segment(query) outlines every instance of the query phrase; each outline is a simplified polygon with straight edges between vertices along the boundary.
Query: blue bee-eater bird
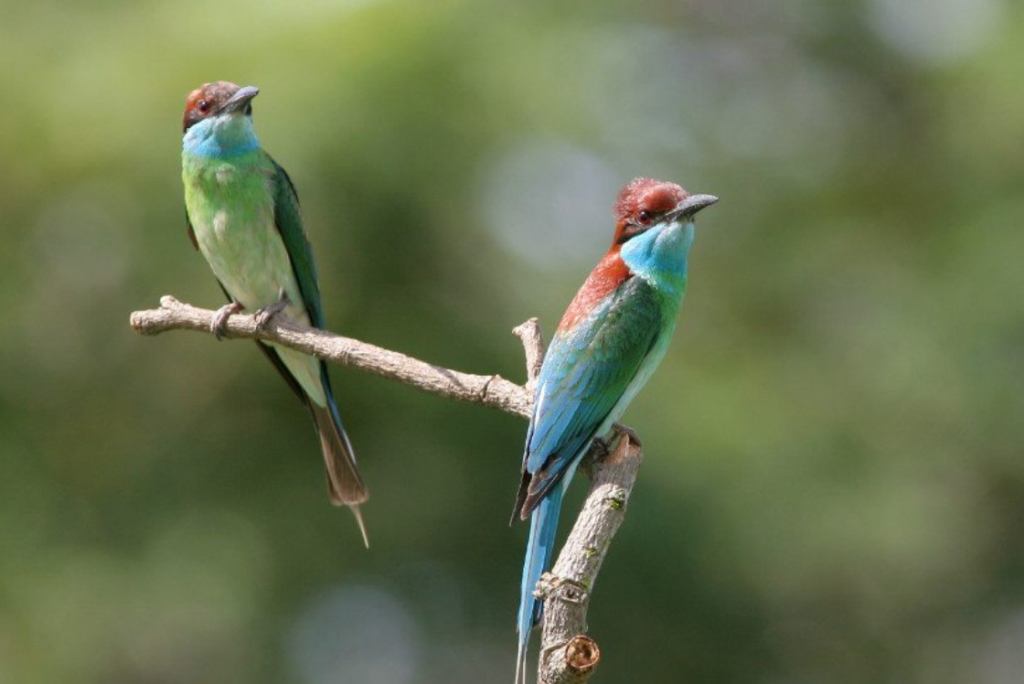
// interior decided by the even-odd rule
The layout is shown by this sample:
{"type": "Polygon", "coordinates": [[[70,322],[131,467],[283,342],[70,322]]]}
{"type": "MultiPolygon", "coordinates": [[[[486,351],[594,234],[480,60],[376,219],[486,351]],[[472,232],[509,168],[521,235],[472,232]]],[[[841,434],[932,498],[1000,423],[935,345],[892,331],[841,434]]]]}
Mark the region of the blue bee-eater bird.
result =
{"type": "Polygon", "coordinates": [[[616,228],[611,248],[590,274],[564,314],[546,354],[537,380],[532,417],[527,433],[520,485],[512,518],[532,516],[523,573],[517,628],[519,640],[516,683],[526,682],[526,661],[530,630],[541,618],[542,604],[532,592],[550,562],[562,499],[576,469],[594,439],[606,435],[662,360],[672,336],[687,284],[687,257],[695,234],[694,214],[718,200],[711,195],[690,195],[676,184],[639,177],[623,187],[614,206],[616,228]]]}
{"type": "MultiPolygon", "coordinates": [[[[291,320],[324,329],[325,325],[316,268],[303,225],[296,191],[287,173],[261,147],[253,130],[251,101],[260,90],[221,81],[204,85],[188,94],[183,121],[183,177],[189,233],[194,245],[206,258],[230,303],[220,309],[211,329],[220,339],[230,315],[244,309],[254,312],[263,324],[275,313],[284,312],[291,320]]],[[[365,543],[369,544],[359,508],[369,495],[358,470],[352,446],[342,424],[324,361],[271,343],[256,343],[311,412],[323,450],[330,501],[335,505],[347,505],[354,513],[365,543]]]]}

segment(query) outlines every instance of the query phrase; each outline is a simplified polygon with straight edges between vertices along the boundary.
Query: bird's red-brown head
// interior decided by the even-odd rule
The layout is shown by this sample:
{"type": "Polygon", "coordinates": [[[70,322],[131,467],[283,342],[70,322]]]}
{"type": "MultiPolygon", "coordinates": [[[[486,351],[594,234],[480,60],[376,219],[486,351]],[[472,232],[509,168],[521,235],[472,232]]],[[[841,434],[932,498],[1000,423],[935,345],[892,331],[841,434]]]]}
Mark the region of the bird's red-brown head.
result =
{"type": "MultiPolygon", "coordinates": [[[[657,230],[681,219],[692,222],[692,215],[701,209],[715,203],[717,198],[710,195],[690,195],[677,184],[639,177],[626,185],[620,192],[613,208],[616,219],[615,238],[608,252],[592,271],[563,316],[557,330],[564,332],[574,327],[591,313],[596,305],[634,274],[630,265],[622,258],[622,246],[632,238],[653,229],[657,230]]],[[[685,248],[681,258],[685,258],[685,248]]]]}
{"type": "Polygon", "coordinates": [[[233,83],[225,81],[219,81],[205,84],[194,90],[187,96],[183,120],[183,132],[206,118],[229,112],[242,111],[247,115],[252,115],[251,100],[259,93],[259,89],[252,86],[241,87],[233,83]]]}
{"type": "Polygon", "coordinates": [[[613,245],[621,245],[634,236],[667,219],[672,220],[683,215],[692,214],[717,201],[715,197],[708,195],[690,195],[678,184],[646,178],[636,178],[625,186],[620,192],[613,208],[616,221],[616,228],[613,245]]]}

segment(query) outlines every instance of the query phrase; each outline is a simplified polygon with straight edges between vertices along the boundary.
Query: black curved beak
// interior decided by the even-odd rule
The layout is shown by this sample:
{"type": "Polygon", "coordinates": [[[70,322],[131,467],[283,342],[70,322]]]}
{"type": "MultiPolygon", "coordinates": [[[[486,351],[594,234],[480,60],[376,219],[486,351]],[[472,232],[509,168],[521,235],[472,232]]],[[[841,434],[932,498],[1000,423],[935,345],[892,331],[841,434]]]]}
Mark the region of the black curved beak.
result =
{"type": "Polygon", "coordinates": [[[220,113],[228,113],[245,109],[250,101],[259,93],[259,88],[252,86],[247,86],[239,89],[222,107],[220,113]]]}
{"type": "Polygon", "coordinates": [[[672,220],[682,217],[687,218],[691,217],[701,210],[718,202],[718,197],[706,194],[697,194],[688,197],[677,205],[677,207],[666,217],[672,220]]]}

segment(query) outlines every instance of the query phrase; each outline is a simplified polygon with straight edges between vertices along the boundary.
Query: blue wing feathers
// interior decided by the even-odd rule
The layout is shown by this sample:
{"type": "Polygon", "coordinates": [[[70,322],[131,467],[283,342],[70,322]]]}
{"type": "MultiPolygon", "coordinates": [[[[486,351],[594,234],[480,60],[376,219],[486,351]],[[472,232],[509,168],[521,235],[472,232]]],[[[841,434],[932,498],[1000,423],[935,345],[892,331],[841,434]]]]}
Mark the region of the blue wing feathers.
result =
{"type": "Polygon", "coordinates": [[[634,277],[626,281],[595,307],[592,313],[570,330],[559,331],[553,339],[538,379],[538,395],[544,399],[537,402],[529,431],[523,467],[531,476],[527,508],[531,506],[561,478],[567,467],[587,446],[622,395],[643,361],[660,327],[660,310],[653,288],[642,279],[634,277]]]}

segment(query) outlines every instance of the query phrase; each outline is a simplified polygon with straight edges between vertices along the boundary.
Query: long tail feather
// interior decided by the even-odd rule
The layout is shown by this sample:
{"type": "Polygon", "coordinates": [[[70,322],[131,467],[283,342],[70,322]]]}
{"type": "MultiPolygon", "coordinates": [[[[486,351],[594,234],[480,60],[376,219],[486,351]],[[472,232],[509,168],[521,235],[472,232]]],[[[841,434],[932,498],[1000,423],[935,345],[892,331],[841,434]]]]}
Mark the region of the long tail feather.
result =
{"type": "Polygon", "coordinates": [[[359,505],[355,504],[350,504],[349,507],[355,518],[364,542],[365,548],[369,549],[370,545],[366,528],[359,505]]]}
{"type": "Polygon", "coordinates": [[[358,470],[352,446],[341,422],[333,397],[328,394],[328,407],[321,407],[310,401],[309,405],[320,437],[326,471],[329,496],[332,504],[337,506],[344,505],[348,506],[355,517],[367,548],[369,544],[359,505],[368,500],[369,494],[358,470]]]}
{"type": "Polygon", "coordinates": [[[352,446],[342,424],[331,390],[325,364],[321,362],[321,376],[327,399],[328,407],[318,407],[308,396],[280,356],[276,349],[265,343],[257,341],[257,345],[272,363],[299,398],[310,407],[321,441],[328,481],[328,491],[332,504],[349,506],[359,527],[365,546],[369,549],[369,540],[358,504],[366,501],[369,495],[359,473],[352,446]]]}
{"type": "Polygon", "coordinates": [[[549,565],[552,557],[561,503],[567,481],[553,489],[532,513],[530,532],[522,576],[521,597],[517,622],[518,644],[516,675],[515,684],[525,684],[527,677],[526,665],[530,633],[534,625],[540,620],[543,604],[533,594],[540,577],[549,565]]]}

